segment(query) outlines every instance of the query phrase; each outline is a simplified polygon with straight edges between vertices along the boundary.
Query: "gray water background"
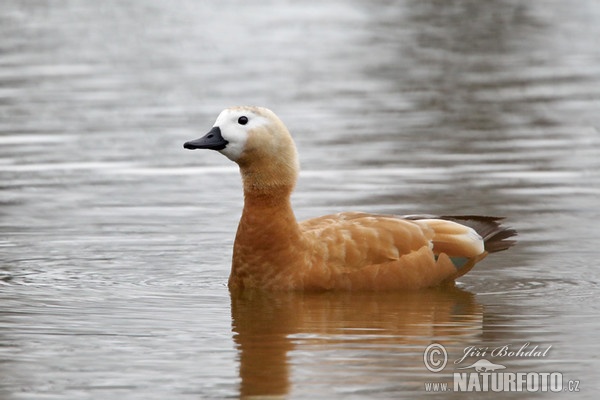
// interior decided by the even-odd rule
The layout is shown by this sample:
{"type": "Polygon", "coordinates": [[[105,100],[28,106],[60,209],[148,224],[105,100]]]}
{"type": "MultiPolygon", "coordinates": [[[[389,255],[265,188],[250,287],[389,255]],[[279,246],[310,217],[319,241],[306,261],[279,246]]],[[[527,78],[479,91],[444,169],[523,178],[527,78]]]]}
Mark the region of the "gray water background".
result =
{"type": "MultiPolygon", "coordinates": [[[[450,352],[450,364],[469,346],[492,349],[503,345],[552,347],[545,358],[487,357],[513,371],[560,371],[566,379],[580,380],[581,392],[553,395],[566,398],[597,397],[600,344],[599,268],[600,240],[600,5],[597,1],[513,0],[288,2],[284,1],[66,1],[4,0],[0,5],[0,399],[184,399],[229,398],[257,394],[298,398],[422,398],[426,382],[452,382],[452,365],[436,375],[425,368],[422,354],[428,343],[443,342],[450,352]],[[293,200],[298,219],[347,210],[402,214],[423,213],[502,215],[519,231],[519,244],[511,250],[491,256],[460,281],[458,292],[399,295],[288,295],[232,299],[226,287],[233,240],[243,201],[237,168],[218,153],[183,151],[182,143],[206,133],[223,107],[246,104],[270,106],[287,123],[298,145],[303,170],[293,200]]],[[[476,397],[465,393],[443,393],[443,399],[476,397]]],[[[497,393],[498,398],[530,397],[535,394],[497,393]]]]}

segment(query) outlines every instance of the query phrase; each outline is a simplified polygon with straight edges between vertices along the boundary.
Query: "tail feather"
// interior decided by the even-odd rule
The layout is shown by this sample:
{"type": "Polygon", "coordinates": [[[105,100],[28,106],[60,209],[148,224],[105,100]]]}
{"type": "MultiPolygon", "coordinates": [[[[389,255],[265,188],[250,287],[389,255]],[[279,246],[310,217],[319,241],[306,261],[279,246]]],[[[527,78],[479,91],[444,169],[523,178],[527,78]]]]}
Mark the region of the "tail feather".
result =
{"type": "Polygon", "coordinates": [[[516,240],[508,240],[517,235],[517,230],[503,226],[501,222],[504,218],[499,217],[481,216],[466,215],[464,216],[441,216],[440,218],[458,223],[469,227],[473,229],[483,238],[485,250],[490,253],[506,250],[516,244],[516,240]]]}
{"type": "Polygon", "coordinates": [[[491,253],[506,250],[516,244],[516,240],[507,240],[517,235],[517,230],[500,225],[503,217],[480,216],[474,215],[450,216],[418,215],[407,215],[402,218],[413,220],[428,219],[433,219],[437,218],[452,221],[469,227],[475,230],[483,239],[486,252],[491,253]]]}

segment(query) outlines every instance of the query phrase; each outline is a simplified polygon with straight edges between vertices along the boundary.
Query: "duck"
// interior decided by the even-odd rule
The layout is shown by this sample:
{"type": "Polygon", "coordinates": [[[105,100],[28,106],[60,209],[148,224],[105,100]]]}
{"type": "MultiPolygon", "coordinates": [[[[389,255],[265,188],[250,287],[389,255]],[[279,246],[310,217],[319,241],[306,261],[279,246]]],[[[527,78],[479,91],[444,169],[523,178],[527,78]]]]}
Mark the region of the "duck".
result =
{"type": "Polygon", "coordinates": [[[207,149],[219,152],[238,165],[242,180],[244,197],[243,208],[234,242],[231,269],[228,285],[231,292],[246,289],[276,291],[404,291],[451,285],[490,253],[506,250],[515,244],[516,231],[501,224],[503,218],[471,215],[455,216],[370,214],[366,212],[352,211],[322,216],[298,222],[292,209],[291,196],[298,179],[300,168],[296,146],[288,129],[274,112],[264,107],[240,106],[225,109],[220,113],[211,129],[203,137],[183,143],[185,149],[207,149]]]}

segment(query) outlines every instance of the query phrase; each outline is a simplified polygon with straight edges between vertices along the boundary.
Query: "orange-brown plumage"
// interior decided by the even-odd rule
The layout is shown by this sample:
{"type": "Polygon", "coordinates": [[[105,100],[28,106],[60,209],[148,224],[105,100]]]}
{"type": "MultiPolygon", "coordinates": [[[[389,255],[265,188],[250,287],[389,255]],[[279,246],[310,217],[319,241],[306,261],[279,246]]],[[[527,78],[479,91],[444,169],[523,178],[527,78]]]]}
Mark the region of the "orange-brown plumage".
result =
{"type": "Polygon", "coordinates": [[[258,107],[236,107],[222,111],[210,133],[204,137],[184,144],[185,148],[206,148],[218,150],[239,165],[244,187],[244,207],[236,236],[229,285],[231,289],[258,288],[273,290],[404,290],[425,288],[451,282],[468,271],[489,252],[504,250],[515,242],[506,239],[515,235],[516,231],[499,226],[498,218],[470,216],[466,217],[396,216],[349,212],[324,216],[297,223],[291,206],[290,197],[296,182],[299,170],[295,145],[286,127],[270,110],[258,107]]]}

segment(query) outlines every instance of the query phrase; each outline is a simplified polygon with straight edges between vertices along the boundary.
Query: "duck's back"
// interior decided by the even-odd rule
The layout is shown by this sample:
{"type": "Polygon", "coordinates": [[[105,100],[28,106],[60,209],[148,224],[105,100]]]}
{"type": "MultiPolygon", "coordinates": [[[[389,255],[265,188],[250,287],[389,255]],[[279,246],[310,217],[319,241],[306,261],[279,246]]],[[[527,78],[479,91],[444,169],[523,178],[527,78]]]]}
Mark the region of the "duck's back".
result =
{"type": "Polygon", "coordinates": [[[486,234],[504,232],[495,218],[481,217],[450,217],[454,220],[424,216],[401,217],[390,215],[375,215],[363,213],[350,212],[324,216],[302,222],[300,226],[310,249],[310,267],[305,269],[302,279],[304,288],[377,290],[416,289],[433,286],[452,281],[467,272],[487,254],[482,236],[458,218],[468,218],[488,230],[486,234]]]}
{"type": "Polygon", "coordinates": [[[423,229],[416,223],[391,216],[376,215],[354,212],[347,212],[323,216],[302,222],[300,226],[306,238],[312,241],[311,245],[317,253],[322,254],[330,265],[350,271],[369,265],[395,261],[404,256],[423,247],[428,247],[433,233],[423,229]]]}

